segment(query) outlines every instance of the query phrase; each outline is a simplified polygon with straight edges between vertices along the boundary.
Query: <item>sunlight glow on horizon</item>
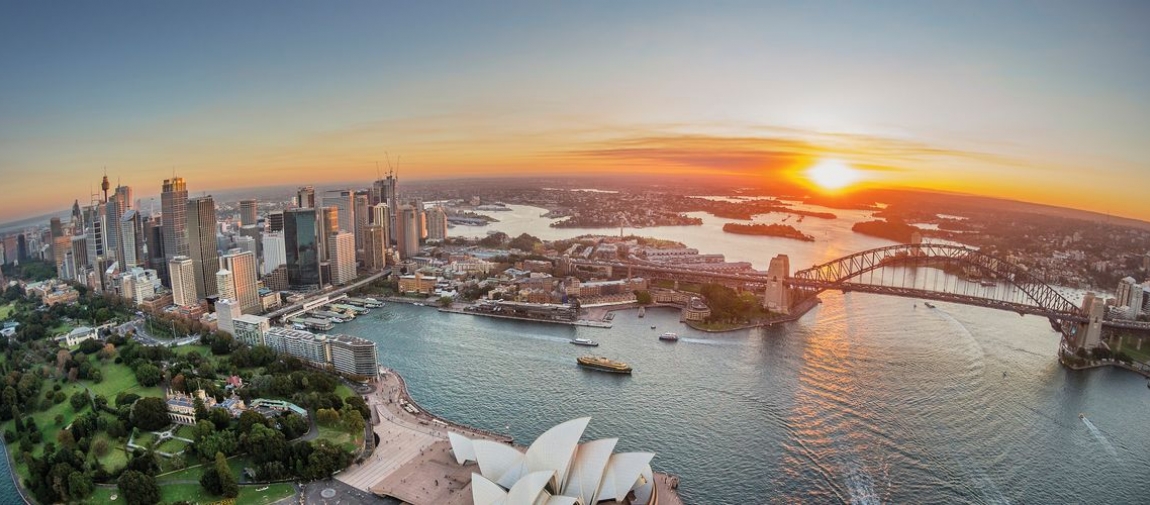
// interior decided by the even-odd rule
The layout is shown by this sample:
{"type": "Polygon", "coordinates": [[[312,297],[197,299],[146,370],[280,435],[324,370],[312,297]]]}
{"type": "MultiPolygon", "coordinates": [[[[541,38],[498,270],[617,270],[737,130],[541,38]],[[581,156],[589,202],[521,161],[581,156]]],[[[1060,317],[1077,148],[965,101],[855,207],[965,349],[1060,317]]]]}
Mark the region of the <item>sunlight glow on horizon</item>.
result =
{"type": "Polygon", "coordinates": [[[819,161],[805,171],[804,174],[807,180],[823,190],[831,192],[837,192],[855,184],[863,178],[860,171],[837,159],[824,159],[819,161]]]}

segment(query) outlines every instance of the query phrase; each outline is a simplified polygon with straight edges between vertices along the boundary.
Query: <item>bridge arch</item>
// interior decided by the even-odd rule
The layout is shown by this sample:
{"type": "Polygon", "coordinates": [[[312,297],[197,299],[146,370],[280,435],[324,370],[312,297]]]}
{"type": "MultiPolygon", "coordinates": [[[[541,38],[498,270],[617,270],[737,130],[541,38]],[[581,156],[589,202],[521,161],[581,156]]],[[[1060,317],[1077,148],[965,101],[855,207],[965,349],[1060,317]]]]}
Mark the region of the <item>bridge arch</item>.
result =
{"type": "Polygon", "coordinates": [[[968,247],[949,244],[924,243],[893,245],[859,252],[796,272],[786,280],[793,292],[792,299],[796,303],[825,290],[859,291],[901,296],[940,300],[1014,311],[1019,313],[1046,316],[1054,323],[1084,322],[1088,320],[1084,311],[1053,288],[1016,264],[997,258],[968,247]],[[887,267],[939,266],[952,265],[964,268],[973,268],[981,274],[1013,285],[1026,296],[1015,300],[1004,300],[983,296],[949,292],[903,286],[879,285],[863,282],[852,282],[865,274],[887,267]]]}

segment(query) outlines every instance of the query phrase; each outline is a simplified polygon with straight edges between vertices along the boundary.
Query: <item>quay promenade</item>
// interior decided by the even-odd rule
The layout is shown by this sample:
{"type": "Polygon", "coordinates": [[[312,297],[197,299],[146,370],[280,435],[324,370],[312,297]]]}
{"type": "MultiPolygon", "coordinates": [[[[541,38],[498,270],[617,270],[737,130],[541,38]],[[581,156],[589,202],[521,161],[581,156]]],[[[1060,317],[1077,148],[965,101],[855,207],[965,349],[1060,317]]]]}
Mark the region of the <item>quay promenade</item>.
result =
{"type": "MultiPolygon", "coordinates": [[[[471,473],[478,470],[474,465],[461,466],[456,463],[450,449],[447,432],[452,431],[474,439],[481,438],[506,443],[513,442],[510,437],[457,424],[428,413],[411,400],[401,376],[392,371],[384,371],[377,383],[375,391],[367,395],[367,403],[373,414],[373,430],[381,441],[368,459],[341,472],[336,479],[354,488],[417,505],[472,505],[471,473]],[[404,409],[407,404],[411,410],[404,409]]],[[[682,505],[676,490],[677,478],[663,474],[656,474],[657,493],[660,505],[682,505]]]]}

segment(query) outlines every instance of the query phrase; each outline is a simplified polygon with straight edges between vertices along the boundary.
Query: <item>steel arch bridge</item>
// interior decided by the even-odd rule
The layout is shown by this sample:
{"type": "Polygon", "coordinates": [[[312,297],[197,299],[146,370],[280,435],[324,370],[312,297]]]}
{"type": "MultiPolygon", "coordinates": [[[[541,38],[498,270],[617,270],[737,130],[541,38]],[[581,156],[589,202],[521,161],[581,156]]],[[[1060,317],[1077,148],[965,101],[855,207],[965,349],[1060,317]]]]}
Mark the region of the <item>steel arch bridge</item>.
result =
{"type": "Polygon", "coordinates": [[[952,302],[1042,316],[1046,317],[1066,335],[1074,332],[1072,323],[1088,322],[1089,318],[1083,310],[1047,284],[1017,265],[963,246],[946,244],[924,243],[895,245],[863,251],[794,273],[784,281],[791,291],[791,301],[796,304],[815,296],[825,290],[854,291],[952,302]],[[995,289],[988,289],[978,284],[958,280],[948,281],[943,276],[943,287],[933,286],[928,286],[923,278],[913,274],[909,284],[905,277],[906,270],[927,267],[953,267],[968,272],[976,272],[982,277],[996,280],[995,289]],[[904,277],[901,282],[892,274],[890,282],[881,274],[879,283],[873,283],[873,273],[882,271],[883,267],[903,268],[904,277]],[[999,289],[1000,283],[1016,289],[999,289]],[[871,282],[862,278],[870,273],[871,282]]]}

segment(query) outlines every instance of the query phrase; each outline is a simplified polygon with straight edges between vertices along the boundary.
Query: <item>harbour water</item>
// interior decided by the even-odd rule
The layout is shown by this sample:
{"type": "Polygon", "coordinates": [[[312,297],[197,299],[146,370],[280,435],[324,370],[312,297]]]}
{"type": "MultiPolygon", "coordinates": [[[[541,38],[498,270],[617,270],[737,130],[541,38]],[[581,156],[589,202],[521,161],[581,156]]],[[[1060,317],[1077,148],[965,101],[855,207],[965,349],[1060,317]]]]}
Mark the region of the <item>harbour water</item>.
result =
{"type": "MultiPolygon", "coordinates": [[[[1070,372],[1056,364],[1057,337],[1045,319],[946,303],[932,310],[913,300],[873,295],[826,293],[824,303],[797,322],[778,328],[705,335],[680,325],[676,311],[651,309],[642,320],[633,311],[617,313],[612,329],[577,328],[436,312],[433,308],[392,304],[336,329],[377,341],[381,362],[403,374],[414,397],[433,413],[530,442],[548,427],[574,417],[592,415],[589,437],[620,437],[620,449],[656,451],[655,468],[682,476],[681,494],[688,504],[722,504],[820,502],[885,503],[1146,503],[1150,445],[1144,419],[1150,418],[1150,392],[1143,377],[1117,370],[1070,372]],[[589,351],[566,342],[573,337],[592,338],[602,344],[592,352],[632,364],[634,376],[604,374],[577,368],[575,358],[589,351]],[[682,338],[675,344],[659,342],[658,334],[675,330],[682,338]]],[[[720,221],[704,215],[704,226],[633,230],[639,234],[679,240],[704,252],[720,252],[763,268],[773,253],[788,252],[794,265],[805,265],[888,243],[849,232],[850,222],[866,217],[860,213],[852,219],[826,221],[807,218],[798,228],[826,239],[811,244],[766,237],[723,236],[720,221]]],[[[570,237],[586,231],[548,229],[539,209],[520,207],[493,215],[504,221],[485,228],[550,238],[570,237]]]]}

